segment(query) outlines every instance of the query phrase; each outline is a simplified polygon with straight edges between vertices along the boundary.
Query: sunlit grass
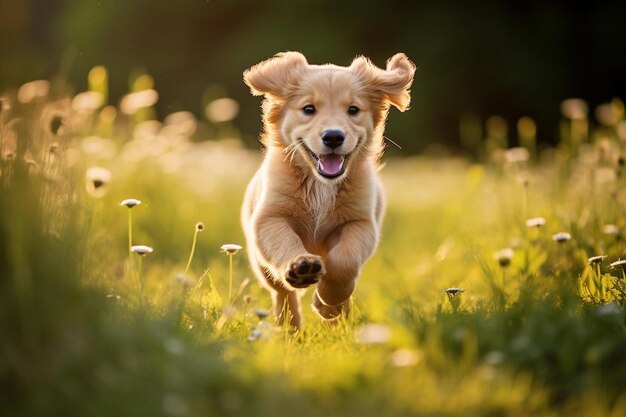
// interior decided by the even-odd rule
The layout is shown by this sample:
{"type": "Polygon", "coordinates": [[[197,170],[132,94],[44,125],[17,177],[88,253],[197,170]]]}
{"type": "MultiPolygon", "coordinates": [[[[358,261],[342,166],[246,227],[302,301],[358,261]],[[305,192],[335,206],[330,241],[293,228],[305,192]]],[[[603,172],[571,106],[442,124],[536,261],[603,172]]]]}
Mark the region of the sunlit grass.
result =
{"type": "Polygon", "coordinates": [[[626,349],[624,260],[626,245],[621,232],[626,225],[626,195],[623,171],[624,138],[619,136],[623,117],[603,116],[602,126],[595,128],[580,101],[563,102],[565,133],[559,146],[536,154],[534,122],[527,117],[517,125],[527,147],[505,150],[509,133],[503,118],[488,118],[486,139],[475,155],[487,155],[484,161],[414,157],[389,161],[382,174],[389,201],[380,247],[364,269],[353,300],[352,315],[332,326],[320,321],[307,306],[311,293],[305,295],[302,331],[274,325],[269,295],[255,282],[240,246],[224,242],[244,242],[238,217],[244,189],[260,160],[259,152],[246,150],[227,123],[237,114],[232,101],[218,101],[204,122],[183,111],[167,117],[163,123],[149,119],[155,96],[131,95],[153,90],[152,80],[145,76],[135,83],[121,111],[106,105],[106,72],[101,67],[89,77],[92,93],[72,99],[66,114],[46,83],[26,85],[2,107],[0,153],[0,269],[3,278],[0,294],[0,383],[7,387],[0,396],[9,415],[75,414],[88,415],[335,415],[339,416],[474,415],[623,415],[626,403],[622,390],[626,369],[622,356],[626,349]],[[52,104],[59,119],[45,119],[52,104]],[[223,132],[209,138],[200,132],[223,132]]]}

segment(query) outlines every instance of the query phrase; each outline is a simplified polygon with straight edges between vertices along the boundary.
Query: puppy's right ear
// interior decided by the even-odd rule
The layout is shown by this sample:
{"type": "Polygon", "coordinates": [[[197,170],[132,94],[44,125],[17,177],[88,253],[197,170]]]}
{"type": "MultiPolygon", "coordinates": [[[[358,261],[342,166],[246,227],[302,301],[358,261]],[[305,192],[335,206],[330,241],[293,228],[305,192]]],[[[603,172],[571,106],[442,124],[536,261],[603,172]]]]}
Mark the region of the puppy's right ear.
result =
{"type": "Polygon", "coordinates": [[[308,64],[305,57],[300,52],[283,52],[244,71],[243,75],[244,81],[250,88],[253,95],[263,95],[277,97],[283,97],[287,94],[288,90],[296,84],[298,75],[308,64]]]}

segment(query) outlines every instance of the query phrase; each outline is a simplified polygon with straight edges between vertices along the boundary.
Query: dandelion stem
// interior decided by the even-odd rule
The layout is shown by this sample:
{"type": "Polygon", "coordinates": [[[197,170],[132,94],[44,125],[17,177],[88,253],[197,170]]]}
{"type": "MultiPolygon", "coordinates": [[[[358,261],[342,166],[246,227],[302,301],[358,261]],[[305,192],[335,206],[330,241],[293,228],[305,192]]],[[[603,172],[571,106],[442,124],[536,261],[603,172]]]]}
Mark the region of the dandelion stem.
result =
{"type": "Polygon", "coordinates": [[[132,211],[130,208],[128,211],[128,246],[129,254],[132,254],[132,211]]]}
{"type": "Polygon", "coordinates": [[[142,256],[139,256],[138,263],[138,277],[140,285],[140,303],[142,307],[144,304],[144,283],[142,273],[142,256]]]}
{"type": "Polygon", "coordinates": [[[606,299],[606,288],[605,281],[602,276],[601,271],[600,264],[599,262],[596,266],[598,280],[600,285],[600,294],[601,300],[603,303],[606,299]]]}
{"type": "Polygon", "coordinates": [[[228,254],[229,258],[229,285],[228,300],[229,306],[231,302],[233,277],[233,255],[234,254],[230,253],[228,254]]]}
{"type": "Polygon", "coordinates": [[[197,240],[197,236],[199,231],[196,227],[193,238],[192,245],[190,253],[184,274],[186,276],[190,267],[195,250],[197,240]]]}

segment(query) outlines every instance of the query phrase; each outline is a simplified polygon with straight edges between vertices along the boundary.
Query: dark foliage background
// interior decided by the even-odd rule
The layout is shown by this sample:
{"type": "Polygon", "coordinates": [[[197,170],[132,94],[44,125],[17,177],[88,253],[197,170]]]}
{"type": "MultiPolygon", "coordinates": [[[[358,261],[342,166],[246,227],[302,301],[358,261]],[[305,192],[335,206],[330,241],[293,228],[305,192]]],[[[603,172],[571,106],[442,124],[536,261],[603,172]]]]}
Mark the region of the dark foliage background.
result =
{"type": "Polygon", "coordinates": [[[394,0],[385,1],[215,0],[130,0],[0,0],[0,91],[35,78],[48,78],[60,73],[74,85],[84,89],[86,72],[95,65],[104,64],[110,71],[112,102],[128,90],[129,76],[143,69],[155,77],[161,115],[183,108],[201,115],[204,95],[215,92],[214,84],[243,104],[238,122],[248,143],[254,146],[259,126],[258,99],[250,96],[241,80],[242,70],[283,50],[303,51],[312,63],[332,62],[346,66],[357,53],[369,56],[381,67],[394,52],[403,51],[419,66],[413,90],[413,110],[407,115],[392,114],[388,135],[410,152],[435,142],[457,146],[459,117],[471,114],[483,120],[493,114],[503,115],[512,126],[520,116],[528,115],[538,120],[538,140],[554,141],[561,100],[570,97],[584,97],[592,106],[615,97],[625,98],[626,82],[626,2],[616,0],[588,2],[584,5],[565,1],[440,1],[434,2],[394,0]]]}

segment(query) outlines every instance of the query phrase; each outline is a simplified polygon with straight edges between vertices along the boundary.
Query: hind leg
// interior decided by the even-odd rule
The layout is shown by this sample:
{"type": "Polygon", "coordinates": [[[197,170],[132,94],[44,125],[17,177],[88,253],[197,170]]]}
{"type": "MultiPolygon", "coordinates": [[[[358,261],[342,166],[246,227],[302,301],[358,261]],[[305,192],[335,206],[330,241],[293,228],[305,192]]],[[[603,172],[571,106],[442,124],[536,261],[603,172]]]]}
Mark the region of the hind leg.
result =
{"type": "Polygon", "coordinates": [[[289,291],[282,289],[284,290],[272,290],[272,297],[275,314],[277,318],[277,323],[282,326],[288,318],[289,324],[295,328],[300,330],[302,319],[302,315],[300,301],[300,295],[295,291],[289,291]]]}

